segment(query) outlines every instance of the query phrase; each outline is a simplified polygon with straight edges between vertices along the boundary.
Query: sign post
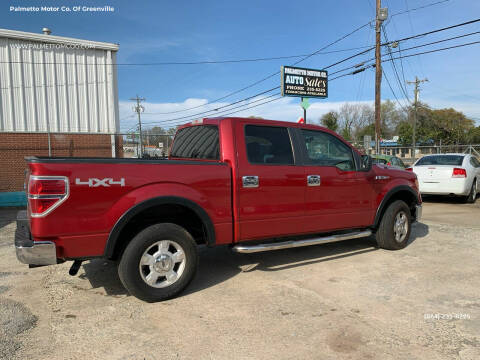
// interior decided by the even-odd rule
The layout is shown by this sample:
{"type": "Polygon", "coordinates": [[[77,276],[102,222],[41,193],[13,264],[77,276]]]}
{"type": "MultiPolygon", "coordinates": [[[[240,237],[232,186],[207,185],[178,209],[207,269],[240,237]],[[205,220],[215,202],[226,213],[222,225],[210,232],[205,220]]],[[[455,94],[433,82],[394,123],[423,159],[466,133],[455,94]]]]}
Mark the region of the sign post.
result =
{"type": "Polygon", "coordinates": [[[304,123],[308,122],[307,121],[306,115],[306,111],[310,105],[308,99],[308,98],[301,97],[301,107],[303,108],[304,112],[304,123]]]}
{"type": "Polygon", "coordinates": [[[306,124],[306,109],[310,106],[308,98],[327,98],[328,94],[328,74],[326,70],[319,70],[286,66],[281,66],[281,96],[288,96],[301,97],[301,104],[300,104],[304,111],[304,116],[303,118],[306,124]]]}

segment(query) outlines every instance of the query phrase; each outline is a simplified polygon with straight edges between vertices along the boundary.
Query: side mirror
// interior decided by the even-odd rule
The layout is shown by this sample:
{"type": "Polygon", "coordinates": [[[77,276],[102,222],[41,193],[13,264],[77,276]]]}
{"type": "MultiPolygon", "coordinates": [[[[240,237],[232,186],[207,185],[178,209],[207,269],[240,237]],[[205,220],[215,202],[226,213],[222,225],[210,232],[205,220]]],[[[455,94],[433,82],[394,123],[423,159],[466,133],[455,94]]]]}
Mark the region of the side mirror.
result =
{"type": "Polygon", "coordinates": [[[372,165],[372,158],[368,155],[361,155],[361,170],[366,171],[370,170],[370,169],[372,165]]]}

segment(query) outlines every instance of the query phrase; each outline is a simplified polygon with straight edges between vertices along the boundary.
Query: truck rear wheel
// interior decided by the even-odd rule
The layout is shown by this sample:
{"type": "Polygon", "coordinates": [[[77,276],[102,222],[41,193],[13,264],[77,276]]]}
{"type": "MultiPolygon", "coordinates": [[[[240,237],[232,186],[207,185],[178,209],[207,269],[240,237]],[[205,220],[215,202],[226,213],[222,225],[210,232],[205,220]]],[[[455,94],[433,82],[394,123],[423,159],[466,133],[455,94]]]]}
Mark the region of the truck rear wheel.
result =
{"type": "Polygon", "coordinates": [[[124,286],[133,296],[148,302],[162,301],[173,297],[183,290],[193,278],[196,272],[198,261],[197,245],[191,235],[183,228],[173,223],[162,223],[149,226],[136,235],[127,246],[121,258],[118,268],[119,277],[124,286]]]}
{"type": "Polygon", "coordinates": [[[389,205],[382,218],[376,233],[376,240],[379,247],[384,249],[393,250],[403,249],[407,244],[410,237],[411,229],[411,214],[408,206],[403,200],[396,200],[389,205]]]}

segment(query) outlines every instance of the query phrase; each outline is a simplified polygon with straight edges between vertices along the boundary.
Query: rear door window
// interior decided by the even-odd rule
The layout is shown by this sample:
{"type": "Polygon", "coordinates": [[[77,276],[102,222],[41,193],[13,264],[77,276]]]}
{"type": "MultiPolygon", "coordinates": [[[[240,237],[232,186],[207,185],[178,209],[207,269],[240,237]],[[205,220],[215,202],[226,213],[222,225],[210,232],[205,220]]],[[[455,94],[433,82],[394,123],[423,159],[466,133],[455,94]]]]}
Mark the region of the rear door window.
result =
{"type": "Polygon", "coordinates": [[[248,161],[253,164],[294,165],[294,160],[291,139],[287,128],[285,127],[262,126],[252,125],[246,125],[245,130],[245,138],[248,161]]]}
{"type": "Polygon", "coordinates": [[[214,125],[200,125],[196,126],[192,126],[181,129],[176,133],[170,156],[180,158],[219,160],[219,140],[218,127],[214,125]]]}

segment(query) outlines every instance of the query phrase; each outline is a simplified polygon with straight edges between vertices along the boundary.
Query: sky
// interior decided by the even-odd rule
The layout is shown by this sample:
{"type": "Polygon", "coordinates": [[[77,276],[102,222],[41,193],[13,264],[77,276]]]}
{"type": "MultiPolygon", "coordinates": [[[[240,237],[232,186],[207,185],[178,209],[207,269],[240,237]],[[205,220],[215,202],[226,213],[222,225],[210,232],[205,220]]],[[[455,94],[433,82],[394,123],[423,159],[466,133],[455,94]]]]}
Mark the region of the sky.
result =
{"type": "MultiPolygon", "coordinates": [[[[118,74],[120,121],[121,132],[134,129],[137,122],[129,99],[137,95],[145,98],[144,127],[161,126],[165,128],[190,121],[193,117],[219,116],[231,107],[221,107],[280,85],[280,75],[276,74],[282,65],[291,65],[302,57],[264,61],[220,64],[174,65],[124,65],[166,62],[192,62],[293,56],[313,53],[374,19],[375,0],[325,0],[321,1],[249,0],[238,1],[150,0],[127,1],[99,0],[3,0],[0,6],[0,28],[39,33],[43,27],[49,27],[54,35],[120,44],[117,56],[118,74]],[[9,11],[11,6],[78,6],[96,7],[108,5],[114,7],[114,12],[36,12],[30,13],[9,11]],[[269,79],[219,101],[214,101],[270,75],[269,79]]],[[[420,100],[435,108],[453,107],[480,123],[480,74],[479,69],[480,43],[469,46],[396,60],[397,77],[390,61],[383,63],[382,100],[390,99],[403,107],[413,100],[413,85],[406,85],[403,81],[428,78],[429,82],[421,83],[420,100]],[[400,86],[405,86],[407,99],[400,86]],[[394,90],[389,89],[386,77],[394,90]]],[[[390,41],[480,18],[480,1],[464,0],[449,0],[417,10],[440,0],[382,0],[382,6],[388,8],[389,18],[384,23],[385,33],[390,41]]],[[[307,111],[307,121],[315,122],[326,112],[338,109],[344,102],[373,104],[375,69],[369,69],[358,74],[346,76],[329,82],[328,99],[310,99],[311,106],[307,111]]],[[[351,35],[298,64],[302,67],[320,69],[374,45],[375,33],[373,26],[367,25],[351,35]]],[[[249,103],[251,108],[233,114],[237,116],[257,116],[278,120],[295,121],[303,114],[299,98],[286,97],[267,103],[277,91],[272,91],[233,106],[249,103]]],[[[479,22],[473,24],[402,42],[399,48],[392,49],[394,57],[466,43],[480,41],[480,34],[415,49],[408,48],[480,30],[479,22]]],[[[372,51],[328,69],[329,73],[357,64],[374,56],[372,51]]]]}

